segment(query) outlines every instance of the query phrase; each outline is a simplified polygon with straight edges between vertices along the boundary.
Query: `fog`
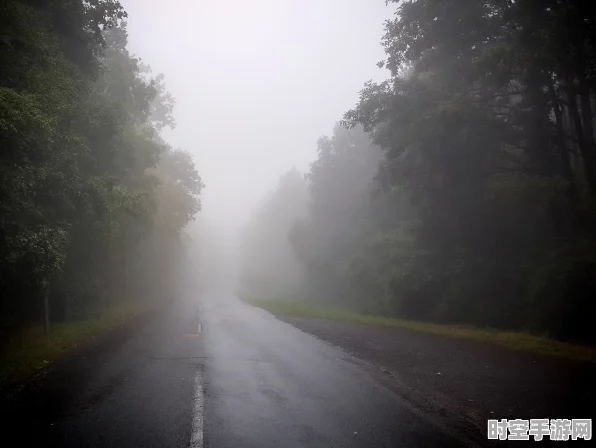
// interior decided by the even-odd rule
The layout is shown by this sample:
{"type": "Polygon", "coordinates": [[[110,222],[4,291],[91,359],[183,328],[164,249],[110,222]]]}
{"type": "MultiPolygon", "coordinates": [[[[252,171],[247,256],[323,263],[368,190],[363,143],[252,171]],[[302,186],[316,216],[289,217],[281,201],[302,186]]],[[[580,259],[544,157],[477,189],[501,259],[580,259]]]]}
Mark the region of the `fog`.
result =
{"type": "Polygon", "coordinates": [[[0,5],[0,385],[0,416],[25,445],[71,446],[268,447],[322,444],[329,446],[484,446],[484,439],[590,439],[592,419],[504,419],[522,388],[525,400],[514,405],[521,415],[581,417],[593,413],[596,339],[596,1],[476,0],[1,0],[0,5]]]}
{"type": "Polygon", "coordinates": [[[235,0],[224,2],[217,0],[173,0],[166,5],[159,0],[124,0],[122,4],[128,13],[129,49],[156,72],[164,74],[167,88],[176,99],[174,114],[177,126],[163,135],[171,145],[191,151],[206,186],[201,195],[203,207],[197,218],[211,229],[222,247],[226,248],[228,269],[232,267],[237,237],[258,201],[274,188],[280,175],[294,166],[304,173],[316,156],[316,141],[322,134],[329,134],[344,112],[355,104],[365,81],[385,79],[388,73],[375,66],[383,57],[381,41],[384,20],[391,16],[392,7],[386,7],[384,0],[235,0]]]}

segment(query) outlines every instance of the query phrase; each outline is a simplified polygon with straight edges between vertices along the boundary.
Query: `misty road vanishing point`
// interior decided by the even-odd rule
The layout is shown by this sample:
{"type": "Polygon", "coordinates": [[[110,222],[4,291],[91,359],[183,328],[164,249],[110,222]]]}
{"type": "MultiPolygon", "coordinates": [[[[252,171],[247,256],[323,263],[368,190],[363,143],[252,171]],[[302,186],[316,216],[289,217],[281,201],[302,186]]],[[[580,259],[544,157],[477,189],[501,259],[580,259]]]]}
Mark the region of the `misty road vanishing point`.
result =
{"type": "Polygon", "coordinates": [[[349,355],[275,318],[265,311],[246,305],[230,295],[207,298],[201,302],[189,301],[177,303],[168,310],[97,340],[52,366],[44,376],[2,403],[2,419],[24,444],[42,443],[46,446],[81,447],[322,447],[369,447],[460,446],[464,445],[424,416],[413,411],[395,395],[378,383],[349,355]]]}

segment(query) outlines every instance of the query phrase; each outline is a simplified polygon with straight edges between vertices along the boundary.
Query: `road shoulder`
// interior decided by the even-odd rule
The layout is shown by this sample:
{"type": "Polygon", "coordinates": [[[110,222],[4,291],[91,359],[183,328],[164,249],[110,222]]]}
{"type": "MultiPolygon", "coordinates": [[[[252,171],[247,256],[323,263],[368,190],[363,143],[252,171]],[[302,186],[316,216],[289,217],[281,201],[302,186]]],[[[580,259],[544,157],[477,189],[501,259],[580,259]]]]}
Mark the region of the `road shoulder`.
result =
{"type": "Polygon", "coordinates": [[[191,435],[196,371],[201,368],[197,341],[183,337],[196,329],[196,312],[194,304],[176,303],[158,312],[149,314],[86,342],[29,380],[7,390],[0,397],[0,417],[6,426],[10,440],[18,440],[25,446],[34,446],[39,443],[55,446],[119,447],[138,446],[152,447],[167,446],[177,447],[188,446],[191,435]]]}
{"type": "Polygon", "coordinates": [[[363,362],[375,377],[414,406],[438,419],[445,425],[479,442],[486,441],[486,420],[493,418],[521,419],[542,418],[592,418],[595,393],[596,364],[510,350],[484,343],[429,334],[398,328],[384,328],[324,319],[276,315],[279,319],[344,350],[363,362]]]}

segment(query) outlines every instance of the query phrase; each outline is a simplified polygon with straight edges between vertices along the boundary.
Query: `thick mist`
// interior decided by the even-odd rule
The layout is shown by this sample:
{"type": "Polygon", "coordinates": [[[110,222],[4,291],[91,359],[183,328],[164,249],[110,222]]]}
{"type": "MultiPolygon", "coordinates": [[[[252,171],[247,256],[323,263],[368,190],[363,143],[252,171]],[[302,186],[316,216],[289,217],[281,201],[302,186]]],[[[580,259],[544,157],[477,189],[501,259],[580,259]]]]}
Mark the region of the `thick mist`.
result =
{"type": "Polygon", "coordinates": [[[490,440],[590,440],[592,425],[593,414],[596,343],[596,1],[485,0],[1,0],[0,15],[0,416],[9,432],[4,438],[28,446],[260,447],[490,446],[490,440]]]}
{"type": "Polygon", "coordinates": [[[219,264],[219,276],[236,277],[238,268],[238,238],[260,201],[275,189],[280,176],[294,166],[304,174],[316,156],[316,141],[322,135],[330,133],[339,117],[357,101],[359,91],[367,79],[382,80],[387,73],[374,65],[384,56],[379,42],[383,34],[382,23],[393,13],[383,0],[310,0],[306,1],[284,0],[229,1],[207,0],[174,0],[166,7],[157,0],[124,0],[122,4],[128,12],[129,49],[158,73],[163,73],[168,89],[176,100],[174,115],[177,127],[164,133],[166,140],[175,147],[181,146],[193,153],[198,170],[206,186],[201,194],[202,210],[197,216],[197,223],[188,227],[195,239],[208,238],[211,250],[217,249],[218,255],[213,255],[211,269],[219,264]],[[209,237],[194,231],[200,227],[209,227],[209,237]]]}

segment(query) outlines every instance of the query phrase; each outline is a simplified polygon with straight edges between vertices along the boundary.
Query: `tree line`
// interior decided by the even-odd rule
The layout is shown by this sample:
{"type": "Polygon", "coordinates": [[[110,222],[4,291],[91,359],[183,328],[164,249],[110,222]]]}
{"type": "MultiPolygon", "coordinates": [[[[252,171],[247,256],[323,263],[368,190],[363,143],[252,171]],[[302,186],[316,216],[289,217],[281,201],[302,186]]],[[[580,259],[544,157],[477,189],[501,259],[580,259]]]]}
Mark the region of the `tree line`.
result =
{"type": "Polygon", "coordinates": [[[382,43],[387,58],[378,65],[389,69],[390,76],[385,82],[365,84],[356,107],[347,112],[331,137],[318,140],[318,156],[306,176],[310,190],[309,213],[286,230],[306,277],[299,296],[318,303],[346,306],[365,312],[442,323],[470,324],[533,332],[567,340],[594,343],[593,318],[596,308],[596,139],[594,111],[596,104],[596,4],[579,0],[467,0],[457,1],[415,0],[404,2],[393,0],[396,15],[385,23],[382,43]]]}
{"type": "Polygon", "coordinates": [[[299,261],[294,255],[294,250],[288,237],[288,232],[297,220],[302,219],[307,212],[308,185],[304,177],[295,167],[281,176],[275,189],[260,202],[240,236],[240,283],[242,288],[256,296],[283,297],[299,290],[305,280],[299,261]]]}
{"type": "Polygon", "coordinates": [[[9,333],[42,318],[45,298],[49,304],[49,318],[56,321],[83,318],[102,308],[138,297],[157,298],[170,293],[184,247],[180,240],[181,230],[200,209],[199,196],[203,185],[189,152],[171,148],[160,138],[160,131],[175,124],[172,114],[174,100],[166,89],[163,75],[156,75],[127,49],[126,13],[117,0],[4,0],[0,4],[0,197],[0,332],[9,333]]]}

